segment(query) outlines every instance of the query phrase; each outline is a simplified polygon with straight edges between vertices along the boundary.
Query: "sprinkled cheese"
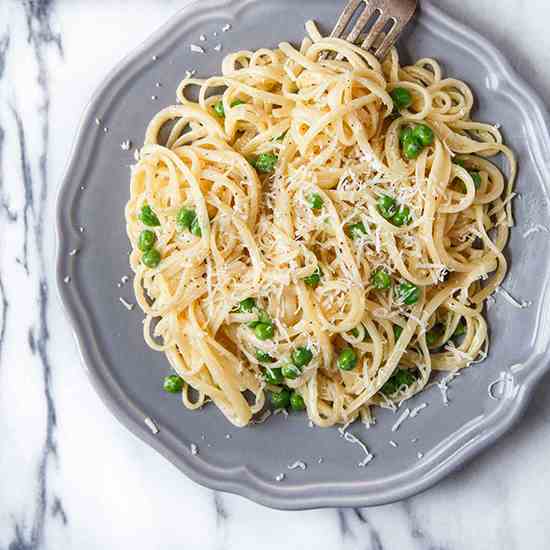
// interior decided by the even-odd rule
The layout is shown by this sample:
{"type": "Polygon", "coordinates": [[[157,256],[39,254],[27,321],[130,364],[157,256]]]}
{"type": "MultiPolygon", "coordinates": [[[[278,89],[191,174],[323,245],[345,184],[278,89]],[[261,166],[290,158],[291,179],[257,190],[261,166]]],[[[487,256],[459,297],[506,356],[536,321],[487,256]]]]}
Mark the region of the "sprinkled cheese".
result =
{"type": "Polygon", "coordinates": [[[360,462],[358,464],[359,467],[365,467],[375,458],[373,454],[370,453],[366,445],[355,436],[341,427],[338,430],[341,436],[348,442],[357,445],[362,449],[365,454],[365,458],[360,462]]]}
{"type": "Polygon", "coordinates": [[[417,455],[418,460],[421,460],[424,456],[425,455],[421,452],[418,452],[417,455]]]}
{"type": "Polygon", "coordinates": [[[505,372],[501,372],[499,378],[488,385],[488,394],[491,399],[498,401],[504,399],[514,399],[519,392],[520,386],[515,383],[515,379],[513,375],[505,372]]]}
{"type": "Polygon", "coordinates": [[[220,43],[215,46],[214,45],[214,50],[218,52],[220,52],[222,49],[222,44],[220,43]]]}
{"type": "Polygon", "coordinates": [[[389,443],[392,447],[397,448],[398,446],[398,445],[395,441],[391,440],[390,439],[389,443]]]}
{"type": "Polygon", "coordinates": [[[205,42],[207,39],[205,35],[203,34],[201,34],[199,38],[200,41],[205,42]]]}
{"type": "Polygon", "coordinates": [[[278,482],[282,482],[285,478],[285,474],[283,473],[281,473],[275,476],[275,480],[278,482]]]}
{"type": "Polygon", "coordinates": [[[132,146],[132,142],[129,140],[124,140],[120,145],[121,149],[125,151],[129,151],[130,150],[132,146]]]}
{"type": "Polygon", "coordinates": [[[199,449],[196,444],[192,443],[190,446],[190,450],[192,454],[193,455],[195,456],[199,454],[199,449]]]}
{"type": "Polygon", "coordinates": [[[515,307],[519,309],[526,309],[532,306],[533,302],[531,301],[519,301],[515,298],[502,287],[498,287],[495,292],[495,293],[499,294],[510,304],[515,307]]]}
{"type": "Polygon", "coordinates": [[[412,410],[410,414],[410,418],[414,418],[415,417],[424,409],[428,407],[428,404],[426,403],[422,403],[422,404],[416,407],[412,410]]]}
{"type": "Polygon", "coordinates": [[[131,311],[134,309],[134,305],[132,304],[131,304],[121,297],[119,297],[119,300],[124,307],[129,311],[131,311]]]}
{"type": "Polygon", "coordinates": [[[76,248],[74,249],[73,250],[69,252],[69,256],[75,256],[79,251],[80,250],[76,248]]]}
{"type": "Polygon", "coordinates": [[[291,470],[301,469],[302,470],[306,470],[307,466],[307,464],[302,461],[298,460],[292,464],[287,466],[288,469],[291,470]]]}
{"type": "Polygon", "coordinates": [[[232,28],[231,24],[226,24],[221,28],[222,32],[227,32],[232,28]]]}
{"type": "Polygon", "coordinates": [[[204,48],[195,44],[191,44],[190,47],[191,52],[195,53],[199,53],[204,54],[205,52],[204,48]]]}
{"type": "Polygon", "coordinates": [[[144,418],[144,422],[151,432],[155,435],[159,433],[159,429],[155,422],[149,417],[144,418]]]}
{"type": "Polygon", "coordinates": [[[70,283],[71,279],[71,277],[70,276],[66,276],[63,280],[65,284],[66,284],[70,283]]]}
{"type": "Polygon", "coordinates": [[[391,430],[393,432],[397,432],[402,424],[406,421],[408,417],[409,418],[411,412],[409,408],[406,408],[392,427],[391,430]]]}
{"type": "Polygon", "coordinates": [[[550,233],[550,229],[549,228],[539,224],[537,224],[524,233],[523,237],[526,238],[535,233],[543,232],[550,233]]]}
{"type": "Polygon", "coordinates": [[[448,385],[455,377],[461,374],[458,372],[454,372],[441,379],[437,384],[437,385],[440,390],[442,397],[444,406],[448,406],[450,402],[448,396],[448,391],[449,387],[448,385]]]}
{"type": "Polygon", "coordinates": [[[101,119],[96,117],[95,120],[95,124],[98,126],[102,125],[101,124],[101,119]]]}

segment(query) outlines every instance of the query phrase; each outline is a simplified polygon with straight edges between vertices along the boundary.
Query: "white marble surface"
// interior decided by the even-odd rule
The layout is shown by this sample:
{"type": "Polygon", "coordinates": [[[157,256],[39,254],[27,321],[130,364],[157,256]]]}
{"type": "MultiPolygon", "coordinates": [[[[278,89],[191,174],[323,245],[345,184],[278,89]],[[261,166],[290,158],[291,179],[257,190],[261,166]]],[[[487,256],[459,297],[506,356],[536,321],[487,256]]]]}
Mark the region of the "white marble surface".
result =
{"type": "MultiPolygon", "coordinates": [[[[0,0],[0,550],[129,548],[142,549],[302,549],[387,549],[542,550],[550,547],[550,522],[547,515],[548,459],[550,448],[550,380],[544,381],[522,424],[483,456],[427,493],[401,503],[375,509],[287,513],[268,510],[235,496],[221,495],[197,486],[116,422],[92,390],[79,363],[76,347],[55,290],[54,202],[79,119],[94,88],[113,65],[153,30],[185,4],[187,0],[0,0]]],[[[441,6],[490,37],[507,54],[518,70],[550,102],[550,5],[547,0],[439,0],[441,6]]]]}

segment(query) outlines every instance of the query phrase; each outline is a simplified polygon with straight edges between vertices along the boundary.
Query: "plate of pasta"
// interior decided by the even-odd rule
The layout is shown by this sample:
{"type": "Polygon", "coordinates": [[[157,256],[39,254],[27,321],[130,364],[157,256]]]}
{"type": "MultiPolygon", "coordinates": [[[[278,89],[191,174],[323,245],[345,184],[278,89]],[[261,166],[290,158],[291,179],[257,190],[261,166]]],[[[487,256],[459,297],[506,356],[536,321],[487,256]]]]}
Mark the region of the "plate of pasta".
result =
{"type": "Polygon", "coordinates": [[[550,142],[542,103],[491,45],[426,2],[405,36],[382,62],[362,48],[328,36],[341,6],[330,0],[304,2],[236,0],[224,2],[208,1],[188,7],[117,68],[94,98],[86,114],[58,202],[59,286],[93,383],[120,421],[198,482],[280,508],[375,505],[395,501],[425,489],[489,445],[519,418],[539,377],[547,370],[548,324],[544,322],[548,268],[544,260],[548,246],[547,163],[550,142]]]}

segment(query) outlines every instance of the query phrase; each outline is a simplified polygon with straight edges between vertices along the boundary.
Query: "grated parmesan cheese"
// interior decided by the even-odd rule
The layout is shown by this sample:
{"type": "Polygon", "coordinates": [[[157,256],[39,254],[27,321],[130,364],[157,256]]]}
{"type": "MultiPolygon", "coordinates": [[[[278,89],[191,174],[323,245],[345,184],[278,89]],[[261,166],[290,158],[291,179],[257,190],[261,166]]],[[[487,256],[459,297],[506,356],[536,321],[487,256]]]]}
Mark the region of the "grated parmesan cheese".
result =
{"type": "Polygon", "coordinates": [[[288,469],[291,470],[297,470],[295,469],[306,470],[307,468],[307,464],[299,459],[292,464],[287,466],[288,469]]]}
{"type": "Polygon", "coordinates": [[[428,407],[428,404],[426,403],[422,403],[422,404],[416,407],[412,410],[410,414],[410,418],[414,418],[415,417],[424,409],[428,407]]]}
{"type": "Polygon", "coordinates": [[[500,295],[511,305],[519,309],[527,309],[533,305],[533,301],[519,301],[515,298],[502,287],[498,287],[495,292],[495,293],[500,295]]]}
{"type": "Polygon", "coordinates": [[[524,233],[523,237],[526,238],[533,234],[543,232],[550,233],[550,229],[547,227],[540,224],[537,224],[524,233]]]}
{"type": "Polygon", "coordinates": [[[119,300],[124,307],[129,311],[131,311],[134,309],[134,305],[128,302],[121,297],[119,297],[119,300]]]}
{"type": "Polygon", "coordinates": [[[397,432],[402,424],[410,416],[411,412],[409,408],[406,408],[392,427],[391,430],[393,432],[397,432]]]}
{"type": "Polygon", "coordinates": [[[159,429],[155,422],[149,417],[144,418],[144,422],[151,432],[155,435],[159,433],[159,429]]]}
{"type": "Polygon", "coordinates": [[[375,458],[373,454],[369,452],[367,446],[355,436],[346,430],[342,427],[338,429],[341,436],[348,442],[357,445],[362,449],[365,454],[365,458],[360,462],[358,464],[359,467],[365,467],[375,458]]]}
{"type": "Polygon", "coordinates": [[[191,52],[196,53],[204,54],[205,52],[204,48],[195,44],[191,44],[190,47],[191,52]]]}

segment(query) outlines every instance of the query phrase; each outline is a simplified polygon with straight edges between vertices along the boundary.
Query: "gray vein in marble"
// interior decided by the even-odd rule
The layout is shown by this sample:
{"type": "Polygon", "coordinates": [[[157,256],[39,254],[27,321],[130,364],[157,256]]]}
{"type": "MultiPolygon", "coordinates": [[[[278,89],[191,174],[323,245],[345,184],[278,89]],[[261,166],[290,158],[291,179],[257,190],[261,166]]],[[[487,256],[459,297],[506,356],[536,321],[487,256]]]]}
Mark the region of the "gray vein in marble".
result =
{"type": "Polygon", "coordinates": [[[34,212],[34,200],[33,185],[31,171],[27,156],[27,149],[25,133],[22,121],[16,109],[13,105],[9,105],[16,124],[20,151],[20,156],[19,160],[21,165],[22,178],[24,189],[24,194],[25,200],[23,210],[23,224],[24,236],[22,258],[17,258],[29,276],[28,257],[29,213],[34,212]]]}
{"type": "Polygon", "coordinates": [[[53,502],[52,507],[51,513],[53,518],[59,516],[63,525],[67,525],[68,523],[67,513],[65,511],[63,505],[61,501],[58,497],[55,497],[53,502]]]}
{"type": "Polygon", "coordinates": [[[229,518],[229,514],[226,507],[222,496],[220,492],[214,490],[213,495],[214,503],[216,514],[216,526],[218,543],[218,547],[220,550],[225,547],[226,532],[227,522],[229,518]]]}
{"type": "Polygon", "coordinates": [[[2,364],[2,355],[4,348],[7,320],[9,305],[6,295],[5,289],[3,281],[1,274],[0,275],[0,367],[2,364]]]}
{"type": "Polygon", "coordinates": [[[31,159],[28,151],[24,123],[15,105],[9,105],[16,124],[24,192],[23,221],[24,237],[22,264],[29,275],[29,237],[32,230],[36,256],[38,283],[38,302],[39,312],[38,325],[29,334],[29,346],[33,352],[38,354],[42,371],[42,379],[46,410],[46,431],[38,465],[37,481],[38,485],[33,513],[31,521],[15,520],[13,529],[15,538],[9,546],[10,550],[33,549],[43,545],[48,501],[53,498],[55,515],[60,517],[63,525],[68,521],[60,499],[49,494],[48,472],[53,459],[57,459],[58,454],[55,433],[57,422],[56,412],[51,383],[52,370],[48,350],[49,334],[48,321],[49,287],[46,275],[46,261],[44,249],[43,223],[48,195],[47,165],[49,142],[49,109],[50,105],[48,71],[44,50],[52,43],[62,57],[61,37],[52,31],[50,20],[53,4],[52,0],[37,2],[30,0],[23,0],[22,4],[27,25],[27,41],[32,48],[38,68],[37,83],[41,95],[42,103],[38,110],[42,138],[41,151],[38,157],[38,176],[34,179],[31,167],[31,159]]]}
{"type": "Polygon", "coordinates": [[[338,516],[340,533],[343,540],[351,539],[354,541],[368,542],[366,546],[364,546],[365,550],[384,550],[380,535],[368,518],[365,511],[358,509],[337,509],[336,511],[338,516]],[[358,522],[363,528],[358,528],[353,524],[358,522]]]}
{"type": "Polygon", "coordinates": [[[353,509],[357,519],[367,527],[368,533],[370,540],[370,550],[383,550],[383,546],[380,535],[374,528],[372,524],[367,517],[366,512],[359,509],[353,509]]]}
{"type": "Polygon", "coordinates": [[[406,500],[401,503],[407,517],[412,538],[417,542],[422,550],[448,550],[447,546],[438,543],[433,540],[429,533],[427,533],[420,524],[413,507],[412,500],[406,500]]]}
{"type": "MultiPolygon", "coordinates": [[[[8,221],[17,221],[17,215],[14,211],[10,209],[7,199],[4,193],[4,183],[2,171],[3,161],[3,152],[5,137],[5,132],[2,126],[0,124],[0,207],[6,214],[8,221]]],[[[0,38],[0,82],[4,74],[6,54],[9,48],[10,40],[9,34],[6,34],[0,38]]]]}

